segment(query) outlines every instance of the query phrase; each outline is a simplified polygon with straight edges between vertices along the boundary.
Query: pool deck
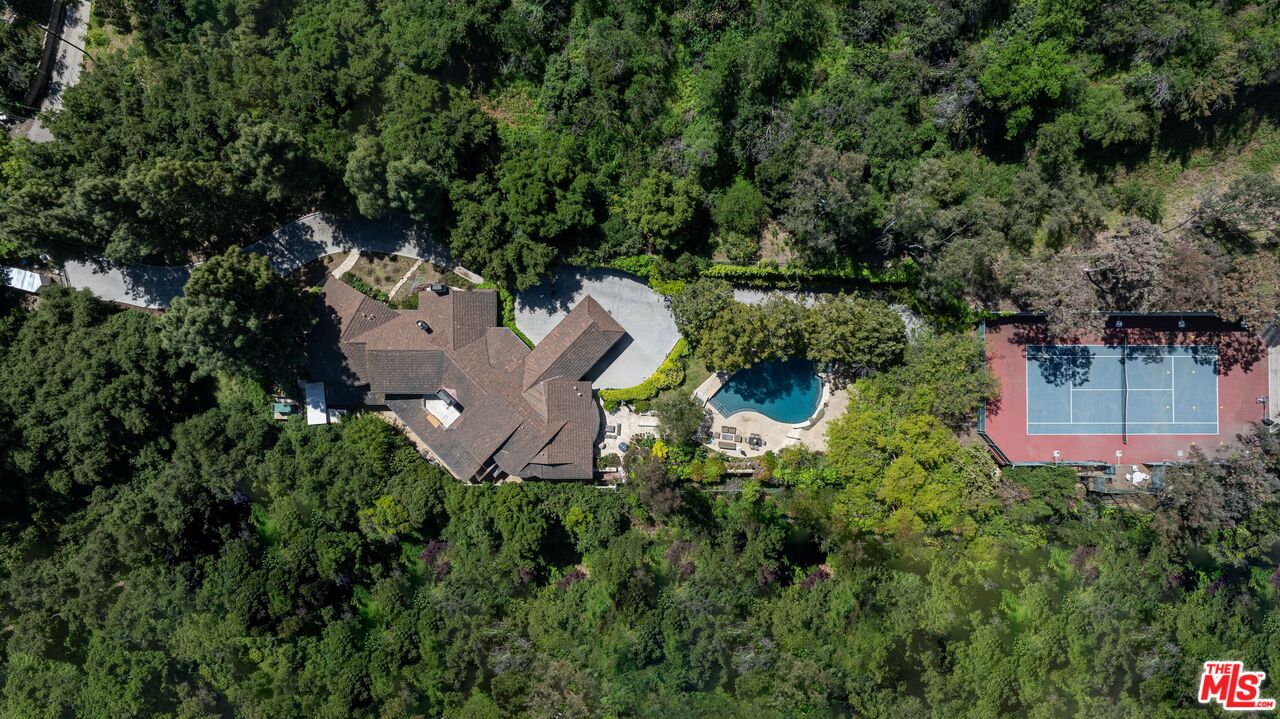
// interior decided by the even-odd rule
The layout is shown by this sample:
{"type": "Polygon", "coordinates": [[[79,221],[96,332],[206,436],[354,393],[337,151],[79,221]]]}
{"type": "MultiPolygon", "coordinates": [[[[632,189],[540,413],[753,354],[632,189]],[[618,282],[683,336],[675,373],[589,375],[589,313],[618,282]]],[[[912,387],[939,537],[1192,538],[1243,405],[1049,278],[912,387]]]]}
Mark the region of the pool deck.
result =
{"type": "Polygon", "coordinates": [[[740,411],[726,417],[707,401],[723,386],[730,373],[715,373],[701,384],[692,394],[712,413],[712,431],[718,434],[722,426],[733,426],[744,440],[736,445],[736,450],[719,449],[716,437],[705,443],[710,448],[730,456],[755,457],[770,451],[776,452],[789,445],[802,444],[816,451],[826,451],[826,428],[831,420],[843,414],[849,402],[848,390],[844,388],[833,390],[829,378],[823,377],[822,394],[814,414],[804,422],[797,424],[781,423],[755,411],[740,411]],[[764,441],[764,446],[759,449],[749,448],[744,439],[752,433],[759,434],[764,441]]]}

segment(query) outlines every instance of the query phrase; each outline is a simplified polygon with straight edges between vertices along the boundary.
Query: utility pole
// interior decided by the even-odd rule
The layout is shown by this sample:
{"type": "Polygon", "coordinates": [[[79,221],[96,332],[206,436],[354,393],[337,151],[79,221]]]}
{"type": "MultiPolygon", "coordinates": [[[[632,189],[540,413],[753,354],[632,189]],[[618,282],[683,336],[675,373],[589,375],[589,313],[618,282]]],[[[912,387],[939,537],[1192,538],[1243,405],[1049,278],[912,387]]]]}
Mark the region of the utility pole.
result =
{"type": "Polygon", "coordinates": [[[37,27],[44,31],[46,35],[53,35],[61,42],[63,42],[81,51],[91,61],[97,62],[96,61],[87,49],[68,40],[60,34],[54,33],[46,27],[37,23],[37,27]]]}

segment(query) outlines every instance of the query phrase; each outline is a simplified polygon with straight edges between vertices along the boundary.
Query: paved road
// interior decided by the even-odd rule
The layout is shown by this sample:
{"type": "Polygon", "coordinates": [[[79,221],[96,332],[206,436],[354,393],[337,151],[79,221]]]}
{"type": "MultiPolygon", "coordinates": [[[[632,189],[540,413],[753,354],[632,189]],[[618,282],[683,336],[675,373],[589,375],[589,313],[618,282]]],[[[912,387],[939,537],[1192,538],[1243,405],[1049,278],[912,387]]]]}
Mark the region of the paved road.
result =
{"type": "MultiPolygon", "coordinates": [[[[425,232],[404,221],[338,220],[321,212],[299,218],[263,240],[249,247],[245,251],[267,256],[275,269],[282,274],[291,273],[307,263],[330,254],[358,249],[366,252],[391,253],[429,261],[445,267],[452,264],[443,248],[431,241],[425,232]]],[[[103,299],[144,308],[163,309],[179,296],[192,267],[163,267],[139,265],[112,267],[83,262],[68,262],[63,269],[69,286],[88,289],[103,299]]]]}
{"type": "MultiPolygon", "coordinates": [[[[40,108],[43,113],[60,110],[62,106],[62,93],[79,82],[84,56],[83,49],[88,30],[91,6],[90,0],[82,0],[76,4],[73,0],[64,10],[65,18],[48,90],[40,108]]],[[[53,136],[37,116],[26,135],[32,142],[50,142],[53,136]]]]}
{"type": "Polygon", "coordinates": [[[645,284],[626,274],[609,270],[585,270],[561,266],[548,280],[516,296],[516,325],[533,340],[540,341],[588,293],[609,312],[628,333],[630,342],[624,341],[600,365],[606,368],[592,381],[595,388],[624,388],[639,384],[653,374],[675,345],[680,336],[663,297],[645,284]]]}

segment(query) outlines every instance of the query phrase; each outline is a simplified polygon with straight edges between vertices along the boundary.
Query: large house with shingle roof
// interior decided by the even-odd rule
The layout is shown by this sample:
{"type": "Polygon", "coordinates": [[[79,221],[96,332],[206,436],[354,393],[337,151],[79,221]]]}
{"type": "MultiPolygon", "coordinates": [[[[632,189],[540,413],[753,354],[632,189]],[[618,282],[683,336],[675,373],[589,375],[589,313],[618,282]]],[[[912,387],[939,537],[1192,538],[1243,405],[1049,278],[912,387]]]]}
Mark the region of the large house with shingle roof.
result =
{"type": "Polygon", "coordinates": [[[482,290],[420,293],[417,310],[395,310],[330,277],[323,288],[325,313],[311,335],[307,366],[312,381],[322,382],[330,407],[389,409],[421,440],[440,463],[459,479],[478,479],[508,476],[550,479],[589,479],[593,476],[595,443],[602,417],[586,376],[626,332],[592,297],[585,297],[532,351],[512,331],[499,325],[497,292],[482,290]]]}

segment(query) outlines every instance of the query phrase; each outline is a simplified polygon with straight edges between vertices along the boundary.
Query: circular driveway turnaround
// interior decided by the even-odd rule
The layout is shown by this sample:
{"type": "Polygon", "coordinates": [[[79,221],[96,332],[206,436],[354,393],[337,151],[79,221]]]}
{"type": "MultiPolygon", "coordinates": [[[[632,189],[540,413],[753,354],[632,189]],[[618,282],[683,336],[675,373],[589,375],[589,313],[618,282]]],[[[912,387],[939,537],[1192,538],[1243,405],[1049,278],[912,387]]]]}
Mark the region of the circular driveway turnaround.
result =
{"type": "Polygon", "coordinates": [[[536,343],[542,340],[588,293],[626,330],[627,336],[596,366],[606,368],[592,379],[594,388],[625,388],[640,384],[654,373],[674,347],[680,336],[663,296],[630,275],[610,270],[559,267],[548,279],[516,296],[515,317],[517,327],[536,343]]]}
{"type": "MultiPolygon", "coordinates": [[[[285,276],[310,262],[331,254],[357,249],[367,252],[403,255],[449,268],[452,264],[445,249],[430,240],[428,233],[403,220],[340,220],[322,213],[315,213],[291,222],[257,243],[244,249],[248,252],[266,255],[277,272],[285,276]]],[[[166,267],[142,265],[108,266],[82,262],[69,262],[64,265],[64,273],[68,286],[89,289],[101,299],[151,309],[164,309],[180,295],[191,270],[190,266],[166,267]]]]}

